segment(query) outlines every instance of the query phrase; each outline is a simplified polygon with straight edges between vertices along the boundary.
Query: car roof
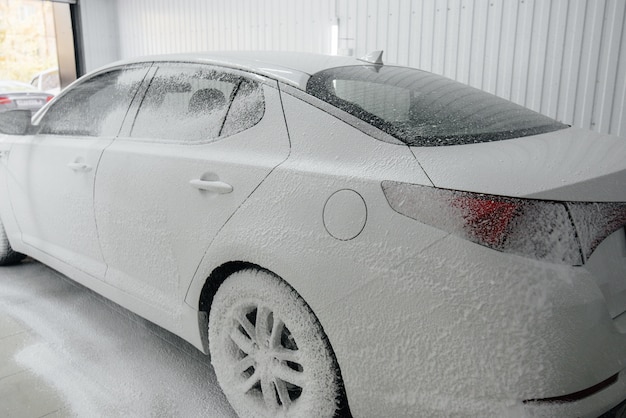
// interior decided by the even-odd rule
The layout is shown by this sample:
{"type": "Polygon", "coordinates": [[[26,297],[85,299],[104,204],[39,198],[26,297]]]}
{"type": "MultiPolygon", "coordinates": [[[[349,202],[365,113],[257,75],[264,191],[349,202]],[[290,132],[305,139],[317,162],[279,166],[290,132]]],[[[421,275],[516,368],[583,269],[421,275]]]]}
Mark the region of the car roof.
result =
{"type": "Polygon", "coordinates": [[[237,51],[227,52],[218,52],[173,54],[149,56],[119,61],[102,69],[127,64],[146,62],[193,62],[217,65],[246,71],[266,76],[287,83],[303,90],[306,88],[306,84],[311,75],[321,70],[336,67],[355,65],[368,65],[353,57],[337,56],[297,52],[253,51],[237,51]]]}
{"type": "Polygon", "coordinates": [[[36,88],[29,84],[18,81],[10,80],[0,80],[0,91],[4,93],[15,92],[34,91],[38,92],[41,91],[36,88]]]}

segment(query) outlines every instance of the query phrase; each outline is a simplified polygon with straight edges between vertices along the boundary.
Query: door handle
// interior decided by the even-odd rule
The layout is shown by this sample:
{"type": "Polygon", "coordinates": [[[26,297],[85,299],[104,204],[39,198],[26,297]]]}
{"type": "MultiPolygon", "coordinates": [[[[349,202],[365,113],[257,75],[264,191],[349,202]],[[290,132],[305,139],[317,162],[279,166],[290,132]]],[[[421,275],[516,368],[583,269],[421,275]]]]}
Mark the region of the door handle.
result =
{"type": "Polygon", "coordinates": [[[0,150],[0,158],[4,157],[8,157],[10,151],[8,150],[0,150]]]}
{"type": "Polygon", "coordinates": [[[75,172],[87,172],[91,171],[92,167],[84,163],[78,162],[73,162],[66,165],[75,172]]]}
{"type": "Polygon", "coordinates": [[[198,179],[194,179],[189,182],[191,186],[197,189],[202,190],[214,192],[220,194],[225,194],[233,192],[233,187],[230,185],[221,181],[210,181],[198,179]]]}

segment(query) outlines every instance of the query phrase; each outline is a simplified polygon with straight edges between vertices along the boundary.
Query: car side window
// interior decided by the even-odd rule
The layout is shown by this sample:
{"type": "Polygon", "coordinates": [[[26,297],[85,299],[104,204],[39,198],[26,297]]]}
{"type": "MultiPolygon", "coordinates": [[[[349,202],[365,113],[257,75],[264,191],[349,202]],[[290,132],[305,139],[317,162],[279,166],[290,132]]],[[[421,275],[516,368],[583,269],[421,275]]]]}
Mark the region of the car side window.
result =
{"type": "Polygon", "coordinates": [[[262,84],[235,74],[222,72],[211,66],[192,64],[162,64],[156,73],[143,99],[132,128],[130,136],[136,138],[188,142],[203,142],[230,135],[243,131],[257,124],[263,117],[265,108],[262,84]]]}
{"type": "Polygon", "coordinates": [[[262,84],[248,80],[243,80],[240,84],[232,103],[222,130],[221,136],[229,136],[250,128],[258,123],[263,117],[265,110],[265,105],[262,84]]]}
{"type": "Polygon", "coordinates": [[[135,138],[158,139],[177,141],[203,141],[217,138],[221,130],[234,94],[241,81],[239,77],[218,72],[209,66],[191,65],[163,65],[157,71],[143,99],[132,128],[130,136],[135,138]]]}
{"type": "Polygon", "coordinates": [[[132,100],[147,71],[148,66],[134,66],[117,69],[95,76],[77,85],[62,96],[46,111],[39,124],[39,134],[78,136],[113,136],[117,135],[132,100]]]}

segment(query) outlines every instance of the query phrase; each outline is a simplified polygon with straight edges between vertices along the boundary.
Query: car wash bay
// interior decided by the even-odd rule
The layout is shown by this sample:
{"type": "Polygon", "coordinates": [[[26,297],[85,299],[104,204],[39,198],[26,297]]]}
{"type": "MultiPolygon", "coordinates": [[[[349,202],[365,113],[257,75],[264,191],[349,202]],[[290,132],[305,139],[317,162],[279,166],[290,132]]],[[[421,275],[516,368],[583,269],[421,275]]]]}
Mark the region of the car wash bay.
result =
{"type": "Polygon", "coordinates": [[[21,417],[107,416],[112,417],[178,416],[235,417],[216,381],[210,359],[185,342],[88,290],[35,261],[28,259],[18,265],[0,270],[0,397],[0,416],[21,417]]]}

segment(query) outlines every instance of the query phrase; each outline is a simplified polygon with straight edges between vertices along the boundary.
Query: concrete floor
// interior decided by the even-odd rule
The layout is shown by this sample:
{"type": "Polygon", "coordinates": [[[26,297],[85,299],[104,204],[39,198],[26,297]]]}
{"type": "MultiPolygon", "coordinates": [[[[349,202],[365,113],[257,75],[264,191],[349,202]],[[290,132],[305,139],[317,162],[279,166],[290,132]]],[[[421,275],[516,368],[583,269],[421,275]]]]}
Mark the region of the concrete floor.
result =
{"type": "Polygon", "coordinates": [[[13,417],[62,417],[70,414],[67,404],[54,388],[50,387],[44,380],[15,361],[15,355],[29,345],[36,344],[37,338],[27,326],[18,322],[9,316],[4,315],[0,317],[0,409],[2,416],[13,417]]]}
{"type": "Polygon", "coordinates": [[[184,341],[101,297],[35,261],[27,260],[20,265],[0,268],[0,417],[7,417],[201,417],[235,417],[217,383],[209,359],[184,341]]]}

